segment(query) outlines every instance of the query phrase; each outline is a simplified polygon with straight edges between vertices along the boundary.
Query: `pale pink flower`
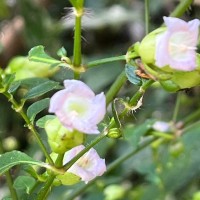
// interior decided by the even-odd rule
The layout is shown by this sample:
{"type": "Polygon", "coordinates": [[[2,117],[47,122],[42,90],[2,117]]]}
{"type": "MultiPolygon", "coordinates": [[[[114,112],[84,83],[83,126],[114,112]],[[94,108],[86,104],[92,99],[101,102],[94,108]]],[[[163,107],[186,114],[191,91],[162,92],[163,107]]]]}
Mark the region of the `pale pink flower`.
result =
{"type": "MultiPolygon", "coordinates": [[[[95,149],[92,148],[87,152],[72,165],[67,171],[68,172],[72,173],[82,178],[80,179],[86,183],[87,183],[93,179],[97,176],[101,176],[106,170],[105,159],[101,159],[97,153],[95,149]]],[[[79,145],[79,146],[73,148],[65,153],[63,161],[63,165],[67,163],[73,158],[81,151],[85,148],[83,145],[79,145]]]]}
{"type": "Polygon", "coordinates": [[[106,110],[106,101],[105,96],[103,92],[95,96],[94,92],[84,83],[78,80],[65,80],[64,83],[65,89],[59,91],[52,96],[50,103],[49,112],[55,113],[59,119],[62,124],[70,131],[77,130],[84,133],[91,134],[98,134],[99,132],[97,125],[104,117],[106,110]]]}
{"type": "Polygon", "coordinates": [[[166,132],[170,131],[170,124],[166,122],[162,121],[157,121],[153,124],[152,128],[157,131],[162,132],[166,132]]]}
{"type": "Polygon", "coordinates": [[[172,68],[178,70],[187,71],[191,71],[195,69],[196,67],[196,47],[198,38],[200,21],[197,19],[191,20],[193,21],[186,22],[180,19],[171,17],[164,17],[164,21],[167,27],[167,30],[162,34],[157,37],[156,46],[156,55],[155,53],[156,65],[159,67],[163,67],[168,65],[172,68]]]}

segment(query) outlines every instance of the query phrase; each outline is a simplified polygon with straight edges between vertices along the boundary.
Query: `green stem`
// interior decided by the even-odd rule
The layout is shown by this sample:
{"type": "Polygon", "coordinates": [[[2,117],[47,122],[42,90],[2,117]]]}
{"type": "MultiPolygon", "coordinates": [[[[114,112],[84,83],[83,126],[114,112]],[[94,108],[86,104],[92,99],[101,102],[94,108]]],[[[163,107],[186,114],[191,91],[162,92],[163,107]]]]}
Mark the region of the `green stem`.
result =
{"type": "MultiPolygon", "coordinates": [[[[47,181],[43,187],[40,191],[38,195],[37,200],[45,200],[47,197],[49,193],[53,187],[52,185],[54,180],[56,176],[53,172],[51,173],[47,180],[47,181]]],[[[61,168],[63,165],[63,160],[64,154],[59,154],[55,162],[55,166],[58,168],[61,168]]]]}
{"type": "Polygon", "coordinates": [[[140,99],[144,94],[145,92],[154,82],[153,80],[148,80],[143,83],[143,84],[131,99],[129,103],[131,105],[129,106],[133,106],[137,105],[137,104],[140,99]]]}
{"type": "Polygon", "coordinates": [[[30,131],[32,132],[36,139],[38,144],[43,152],[45,156],[49,163],[49,164],[54,165],[54,163],[49,154],[47,151],[47,150],[40,137],[38,132],[36,130],[33,124],[32,124],[22,108],[22,106],[18,104],[11,94],[7,92],[5,92],[3,93],[12,104],[13,109],[17,112],[19,113],[26,123],[27,126],[30,131]]]}
{"type": "Polygon", "coordinates": [[[179,4],[175,9],[170,15],[172,17],[181,17],[193,2],[193,0],[181,0],[179,4]]]}
{"type": "Polygon", "coordinates": [[[99,142],[106,137],[106,134],[104,130],[102,133],[103,134],[101,134],[88,145],[80,152],[72,159],[62,167],[66,170],[67,170],[81,157],[95,145],[99,142]]]}
{"type": "Polygon", "coordinates": [[[64,154],[59,154],[56,160],[55,165],[58,169],[59,168],[63,166],[63,160],[64,154]]]}
{"type": "Polygon", "coordinates": [[[177,93],[176,104],[174,109],[173,118],[172,116],[172,121],[175,123],[177,119],[178,114],[180,106],[181,94],[180,92],[177,93]]]}
{"type": "Polygon", "coordinates": [[[146,36],[149,32],[149,0],[145,0],[145,30],[146,36]]]}
{"type": "Polygon", "coordinates": [[[112,101],[119,91],[126,81],[127,79],[125,72],[126,71],[122,71],[120,75],[117,78],[108,91],[107,90],[106,97],[106,105],[108,106],[111,101],[112,101]]]}
{"type": "MultiPolygon", "coordinates": [[[[14,187],[13,186],[13,180],[9,170],[6,172],[5,171],[6,180],[8,187],[9,188],[12,200],[18,200],[17,192],[16,191],[14,187]]],[[[0,154],[3,154],[4,152],[4,151],[1,139],[0,140],[0,154]]]]}
{"type": "Polygon", "coordinates": [[[187,125],[195,120],[199,119],[197,120],[199,120],[200,116],[200,109],[198,110],[197,110],[191,114],[187,116],[183,119],[181,121],[185,127],[186,124],[187,125]]]}
{"type": "MultiPolygon", "coordinates": [[[[122,163],[132,157],[145,148],[153,142],[156,141],[154,140],[156,139],[151,137],[139,144],[137,148],[132,150],[126,154],[123,155],[117,159],[109,165],[108,164],[107,170],[105,174],[109,173],[110,172],[117,167],[122,163]]],[[[98,177],[96,177],[96,178],[89,182],[88,184],[84,185],[78,189],[76,190],[67,197],[68,200],[72,200],[76,197],[84,192],[88,188],[92,185],[93,185],[96,180],[100,178],[98,177]]]]}
{"type": "MultiPolygon", "coordinates": [[[[74,41],[73,60],[73,66],[78,68],[79,66],[80,68],[82,60],[81,49],[81,16],[76,16],[75,23],[74,41]]],[[[74,77],[75,79],[79,79],[80,74],[78,72],[74,72],[74,77]]]]}
{"type": "Polygon", "coordinates": [[[55,175],[53,174],[51,174],[48,178],[46,182],[40,191],[37,196],[37,199],[35,200],[46,200],[49,193],[51,191],[53,182],[55,178],[55,175]]]}
{"type": "Polygon", "coordinates": [[[126,55],[123,55],[119,56],[107,58],[102,59],[89,62],[86,67],[86,68],[90,68],[100,65],[108,63],[117,61],[121,61],[126,60],[126,55]]]}

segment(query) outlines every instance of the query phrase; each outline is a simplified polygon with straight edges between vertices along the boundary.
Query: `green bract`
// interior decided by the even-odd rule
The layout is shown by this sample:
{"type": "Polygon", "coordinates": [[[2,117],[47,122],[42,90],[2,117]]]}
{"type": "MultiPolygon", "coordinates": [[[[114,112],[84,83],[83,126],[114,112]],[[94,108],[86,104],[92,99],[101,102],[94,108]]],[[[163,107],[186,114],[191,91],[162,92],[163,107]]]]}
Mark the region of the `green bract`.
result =
{"type": "Polygon", "coordinates": [[[46,132],[48,137],[48,142],[53,152],[61,154],[66,152],[68,150],[78,145],[82,144],[84,139],[84,135],[81,133],[75,130],[71,132],[66,129],[59,121],[58,118],[56,118],[46,122],[45,127],[46,132]]]}

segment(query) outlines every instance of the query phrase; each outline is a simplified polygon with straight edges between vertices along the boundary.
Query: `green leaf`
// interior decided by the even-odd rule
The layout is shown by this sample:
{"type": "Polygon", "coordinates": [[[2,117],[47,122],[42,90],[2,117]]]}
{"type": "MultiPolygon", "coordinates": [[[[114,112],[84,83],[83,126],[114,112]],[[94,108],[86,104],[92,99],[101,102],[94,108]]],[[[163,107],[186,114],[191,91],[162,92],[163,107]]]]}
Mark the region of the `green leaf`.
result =
{"type": "Polygon", "coordinates": [[[29,51],[28,56],[30,61],[40,62],[50,64],[59,64],[62,62],[51,57],[47,54],[45,53],[44,48],[44,47],[40,45],[35,47],[34,47],[29,51]]]}
{"type": "Polygon", "coordinates": [[[65,48],[64,47],[60,48],[57,52],[57,55],[60,57],[66,57],[67,56],[67,52],[65,48]]]}
{"type": "Polygon", "coordinates": [[[35,87],[34,87],[28,91],[24,97],[24,99],[30,99],[35,98],[41,96],[46,93],[52,90],[56,89],[60,89],[62,87],[60,87],[58,82],[52,81],[47,81],[43,83],[35,87]]]}
{"type": "Polygon", "coordinates": [[[15,81],[12,83],[11,84],[8,90],[9,93],[13,93],[20,87],[21,83],[21,81],[15,81]]]}
{"type": "Polygon", "coordinates": [[[35,78],[29,78],[21,80],[20,79],[21,83],[21,86],[27,89],[30,89],[46,82],[50,80],[46,78],[41,78],[37,77],[35,78]]]}
{"type": "Polygon", "coordinates": [[[139,125],[135,126],[128,126],[123,130],[125,139],[133,146],[137,146],[142,136],[143,136],[148,133],[149,130],[151,130],[153,123],[154,125],[155,120],[148,120],[143,123],[139,125]]]}
{"type": "Polygon", "coordinates": [[[132,84],[136,85],[141,86],[142,82],[141,78],[136,75],[135,70],[138,68],[129,64],[126,64],[125,67],[125,72],[128,79],[132,84]]]}
{"type": "Polygon", "coordinates": [[[15,78],[15,74],[6,74],[4,78],[3,79],[3,84],[4,86],[8,86],[13,82],[15,78]]]}
{"type": "Polygon", "coordinates": [[[23,153],[19,151],[13,150],[15,151],[8,152],[4,154],[0,154],[0,174],[2,174],[7,171],[11,168],[16,165],[24,164],[37,165],[43,167],[48,167],[47,164],[39,161],[35,160],[24,153],[23,153]]]}
{"type": "Polygon", "coordinates": [[[18,176],[14,182],[13,187],[17,190],[23,190],[28,194],[29,194],[36,181],[35,180],[35,179],[29,176],[19,176],[19,178],[18,176]]]}
{"type": "Polygon", "coordinates": [[[56,116],[54,115],[47,115],[39,119],[36,123],[37,126],[41,128],[44,128],[47,121],[50,120],[54,119],[56,116]]]}
{"type": "Polygon", "coordinates": [[[29,107],[27,110],[27,115],[31,121],[34,121],[35,118],[38,113],[45,109],[49,106],[50,99],[48,98],[44,98],[46,99],[43,99],[34,103],[30,106],[29,107]]]}

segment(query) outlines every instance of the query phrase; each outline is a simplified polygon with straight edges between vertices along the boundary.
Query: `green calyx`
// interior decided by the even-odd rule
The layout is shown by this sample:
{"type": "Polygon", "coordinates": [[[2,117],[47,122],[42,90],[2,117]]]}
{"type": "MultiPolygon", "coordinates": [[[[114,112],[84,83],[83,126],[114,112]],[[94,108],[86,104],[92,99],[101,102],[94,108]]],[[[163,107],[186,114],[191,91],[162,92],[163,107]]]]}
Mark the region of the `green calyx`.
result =
{"type": "Polygon", "coordinates": [[[163,33],[166,29],[165,27],[162,27],[157,29],[145,36],[143,40],[141,42],[138,49],[138,53],[141,58],[142,62],[148,65],[149,64],[151,64],[155,65],[155,54],[156,42],[156,38],[158,35],[163,33]]]}
{"type": "Polygon", "coordinates": [[[61,154],[66,152],[68,150],[83,143],[84,139],[84,134],[79,132],[75,130],[71,132],[72,131],[67,130],[60,122],[58,119],[59,118],[55,118],[46,122],[45,126],[45,130],[47,134],[48,138],[48,142],[53,152],[61,154]]]}

